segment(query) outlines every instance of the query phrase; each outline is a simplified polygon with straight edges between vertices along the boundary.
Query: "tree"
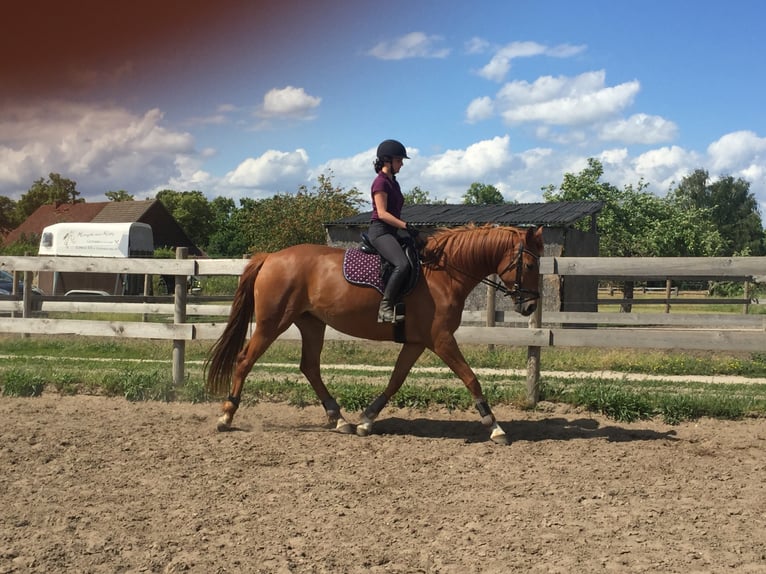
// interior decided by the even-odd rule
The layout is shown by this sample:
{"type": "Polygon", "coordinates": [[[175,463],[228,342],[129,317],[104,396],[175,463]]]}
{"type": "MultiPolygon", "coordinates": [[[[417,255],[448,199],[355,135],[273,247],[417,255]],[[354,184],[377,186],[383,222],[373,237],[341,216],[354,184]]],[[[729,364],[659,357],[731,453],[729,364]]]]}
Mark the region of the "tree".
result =
{"type": "Polygon", "coordinates": [[[219,196],[213,199],[211,205],[214,215],[214,228],[207,245],[207,253],[213,257],[241,257],[249,251],[250,245],[246,231],[251,218],[254,201],[246,198],[240,200],[241,208],[237,208],[233,199],[219,196]]]}
{"type": "Polygon", "coordinates": [[[648,185],[642,180],[635,186],[627,185],[622,189],[600,179],[603,174],[603,166],[596,158],[588,158],[588,167],[577,174],[566,173],[558,191],[552,186],[543,189],[543,197],[548,201],[600,201],[605,204],[597,219],[597,230],[600,236],[600,254],[608,256],[710,256],[719,254],[722,245],[720,236],[706,211],[679,203],[672,198],[661,198],[647,191],[648,185]]]}
{"type": "Polygon", "coordinates": [[[332,181],[332,171],[318,176],[317,184],[310,190],[305,186],[301,186],[296,194],[278,194],[270,198],[255,201],[250,211],[251,217],[248,227],[248,236],[253,251],[274,251],[293,245],[304,243],[323,244],[327,242],[323,223],[358,213],[362,202],[361,195],[357,188],[345,189],[334,185],[332,181]]]}
{"type": "MultiPolygon", "coordinates": [[[[597,218],[597,230],[600,235],[600,254],[608,256],[710,256],[719,253],[722,243],[720,235],[711,221],[707,212],[696,208],[688,208],[675,201],[658,197],[646,190],[647,186],[641,179],[635,188],[628,184],[621,190],[609,183],[600,181],[603,171],[603,165],[595,158],[588,158],[588,166],[577,175],[567,173],[558,192],[552,185],[543,189],[545,201],[562,201],[593,200],[602,201],[604,205],[597,218]]],[[[628,300],[633,296],[633,281],[624,281],[624,295],[628,300]]],[[[631,312],[631,305],[623,304],[620,311],[631,312]]]]}
{"type": "Polygon", "coordinates": [[[422,190],[419,186],[414,186],[410,191],[403,193],[405,205],[426,204],[446,204],[446,200],[437,200],[431,196],[429,191],[422,190]]]}
{"type": "Polygon", "coordinates": [[[15,241],[7,245],[0,246],[0,254],[8,256],[21,256],[25,255],[36,254],[39,248],[40,240],[40,234],[32,233],[30,234],[23,234],[15,241]]]}
{"type": "Polygon", "coordinates": [[[681,205],[690,209],[700,209],[708,212],[724,241],[725,245],[721,255],[728,256],[739,254],[762,255],[766,254],[766,246],[761,218],[756,197],[749,191],[750,183],[740,178],[735,180],[732,176],[723,176],[717,181],[711,184],[708,172],[702,169],[698,169],[681,181],[671,195],[681,205]]]}
{"type": "Polygon", "coordinates": [[[179,192],[167,189],[156,193],[156,199],[161,201],[193,242],[198,246],[205,249],[209,238],[215,229],[214,224],[215,215],[209,202],[201,191],[189,191],[179,192]]]}
{"type": "Polygon", "coordinates": [[[18,214],[16,202],[9,198],[0,195],[0,235],[4,234],[14,229],[22,222],[19,217],[18,214]]]}
{"type": "Polygon", "coordinates": [[[109,201],[115,202],[130,201],[134,201],[134,196],[123,189],[118,191],[109,191],[105,192],[105,196],[107,197],[109,201]]]}
{"type": "Polygon", "coordinates": [[[484,184],[477,182],[473,182],[463,197],[463,204],[499,204],[506,203],[500,191],[495,186],[484,184]]]}
{"type": "Polygon", "coordinates": [[[57,173],[50,173],[47,181],[42,178],[35,181],[30,189],[21,197],[17,203],[17,208],[22,221],[28,217],[42,205],[56,203],[81,203],[85,201],[77,197],[81,194],[76,189],[76,182],[63,177],[57,173]]]}

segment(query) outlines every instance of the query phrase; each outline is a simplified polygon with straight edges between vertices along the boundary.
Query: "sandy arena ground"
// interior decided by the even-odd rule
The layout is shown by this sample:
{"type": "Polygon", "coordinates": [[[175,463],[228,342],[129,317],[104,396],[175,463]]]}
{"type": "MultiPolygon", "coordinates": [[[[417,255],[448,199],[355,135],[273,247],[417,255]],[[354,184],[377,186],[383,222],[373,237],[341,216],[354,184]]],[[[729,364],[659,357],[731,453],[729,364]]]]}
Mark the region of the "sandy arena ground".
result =
{"type": "Polygon", "coordinates": [[[215,432],[218,405],[131,403],[119,398],[46,396],[28,399],[0,398],[0,573],[234,572],[301,573],[500,573],[523,572],[557,573],[634,572],[679,573],[766,573],[766,420],[724,422],[707,419],[674,427],[654,421],[625,424],[559,407],[532,413],[506,408],[494,409],[513,442],[505,448],[492,444],[474,412],[384,410],[372,437],[339,435],[324,428],[321,407],[300,409],[282,404],[243,405],[231,433],[215,432]]]}

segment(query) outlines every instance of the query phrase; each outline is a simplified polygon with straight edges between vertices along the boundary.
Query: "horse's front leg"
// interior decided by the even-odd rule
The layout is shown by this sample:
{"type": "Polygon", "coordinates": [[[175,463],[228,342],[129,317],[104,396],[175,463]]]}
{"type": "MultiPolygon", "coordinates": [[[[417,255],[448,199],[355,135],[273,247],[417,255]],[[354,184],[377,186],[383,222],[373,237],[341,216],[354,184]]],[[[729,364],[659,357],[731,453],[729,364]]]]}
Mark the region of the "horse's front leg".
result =
{"type": "Polygon", "coordinates": [[[365,436],[370,435],[374,421],[393,395],[399,390],[415,362],[422,353],[426,346],[419,344],[404,344],[399,354],[393,371],[387,386],[381,394],[366,408],[361,417],[361,421],[357,426],[357,436],[365,436]]]}
{"type": "Polygon", "coordinates": [[[497,421],[484,395],[477,377],[465,360],[453,336],[442,336],[435,346],[434,351],[462,381],[472,396],[480,416],[482,424],[490,430],[490,438],[494,443],[508,445],[509,441],[505,432],[497,421]]]}

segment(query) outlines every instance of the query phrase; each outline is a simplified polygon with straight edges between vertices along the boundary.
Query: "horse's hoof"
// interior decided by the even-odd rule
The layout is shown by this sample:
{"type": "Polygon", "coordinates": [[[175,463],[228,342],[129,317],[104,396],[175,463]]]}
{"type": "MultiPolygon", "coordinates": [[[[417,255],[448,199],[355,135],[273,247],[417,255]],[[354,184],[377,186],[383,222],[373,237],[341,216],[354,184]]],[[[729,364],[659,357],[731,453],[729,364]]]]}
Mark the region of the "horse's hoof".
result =
{"type": "Polygon", "coordinates": [[[343,434],[354,434],[354,428],[352,424],[345,421],[338,421],[336,426],[335,431],[343,434]]]}
{"type": "Polygon", "coordinates": [[[504,445],[511,445],[510,441],[505,433],[492,434],[490,438],[495,444],[504,445]]]}
{"type": "Polygon", "coordinates": [[[225,416],[218,419],[216,427],[218,432],[226,432],[231,430],[231,425],[229,420],[225,416]]]}
{"type": "Polygon", "coordinates": [[[359,424],[356,428],[356,432],[357,436],[364,437],[368,437],[371,432],[371,426],[363,424],[359,424]]]}

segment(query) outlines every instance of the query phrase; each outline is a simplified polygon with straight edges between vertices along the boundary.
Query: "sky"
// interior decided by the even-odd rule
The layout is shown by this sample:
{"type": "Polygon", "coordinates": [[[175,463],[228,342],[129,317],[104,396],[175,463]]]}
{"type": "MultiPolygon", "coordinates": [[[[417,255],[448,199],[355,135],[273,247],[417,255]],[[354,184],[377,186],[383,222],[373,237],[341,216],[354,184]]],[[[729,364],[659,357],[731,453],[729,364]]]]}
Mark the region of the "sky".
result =
{"type": "Polygon", "coordinates": [[[645,182],[660,197],[696,169],[706,169],[713,179],[729,175],[746,180],[766,215],[766,75],[764,71],[766,4],[758,0],[700,1],[528,0],[424,1],[303,0],[134,0],[130,2],[29,0],[6,7],[0,45],[0,195],[17,200],[38,180],[54,172],[73,180],[85,201],[106,201],[105,191],[125,190],[137,199],[152,198],[159,190],[201,191],[208,197],[263,198],[316,185],[318,176],[330,173],[335,186],[359,189],[368,199],[376,147],[381,140],[395,138],[407,147],[409,158],[397,178],[405,192],[417,187],[436,199],[458,204],[473,181],[495,186],[508,201],[542,202],[542,187],[559,186],[565,173],[578,173],[592,156],[603,162],[604,180],[619,187],[645,182]]]}

